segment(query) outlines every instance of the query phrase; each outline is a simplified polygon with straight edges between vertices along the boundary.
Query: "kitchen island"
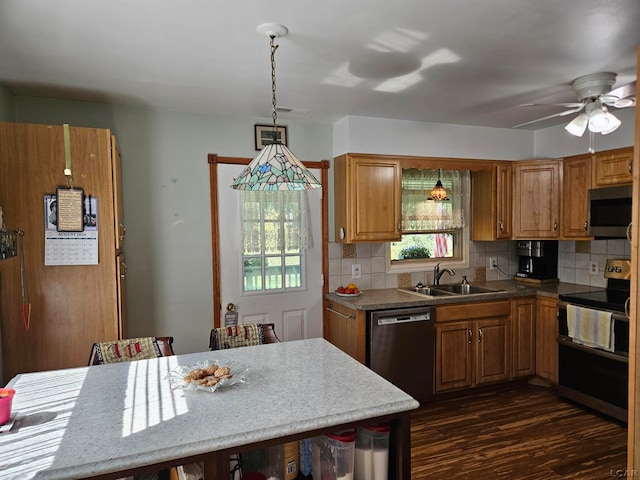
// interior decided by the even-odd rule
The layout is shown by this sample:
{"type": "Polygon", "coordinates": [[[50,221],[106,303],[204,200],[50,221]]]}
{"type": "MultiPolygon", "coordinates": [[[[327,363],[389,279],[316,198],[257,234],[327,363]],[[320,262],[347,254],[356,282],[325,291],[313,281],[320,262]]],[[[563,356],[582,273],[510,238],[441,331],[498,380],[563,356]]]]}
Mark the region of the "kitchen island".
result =
{"type": "Polygon", "coordinates": [[[112,479],[198,461],[205,462],[205,480],[229,478],[229,455],[373,422],[386,421],[391,422],[390,478],[410,479],[410,411],[419,407],[418,402],[323,339],[305,340],[157,358],[133,362],[21,374],[7,384],[16,390],[13,410],[18,413],[14,430],[0,436],[0,469],[3,479],[60,479],[95,478],[112,479]],[[214,392],[171,390],[165,376],[179,365],[193,365],[206,359],[246,369],[246,382],[220,388],[214,392]]]}

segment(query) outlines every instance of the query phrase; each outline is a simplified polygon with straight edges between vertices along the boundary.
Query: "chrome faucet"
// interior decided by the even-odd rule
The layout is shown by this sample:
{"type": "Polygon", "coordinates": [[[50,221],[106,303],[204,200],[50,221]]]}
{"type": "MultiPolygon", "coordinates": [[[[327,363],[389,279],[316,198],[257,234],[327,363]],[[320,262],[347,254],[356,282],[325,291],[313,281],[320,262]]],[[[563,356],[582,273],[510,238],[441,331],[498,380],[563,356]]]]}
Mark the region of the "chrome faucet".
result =
{"type": "Polygon", "coordinates": [[[440,279],[442,275],[446,272],[451,276],[456,275],[454,271],[448,268],[441,270],[440,269],[440,263],[437,263],[434,268],[434,285],[436,286],[440,284],[440,279]]]}

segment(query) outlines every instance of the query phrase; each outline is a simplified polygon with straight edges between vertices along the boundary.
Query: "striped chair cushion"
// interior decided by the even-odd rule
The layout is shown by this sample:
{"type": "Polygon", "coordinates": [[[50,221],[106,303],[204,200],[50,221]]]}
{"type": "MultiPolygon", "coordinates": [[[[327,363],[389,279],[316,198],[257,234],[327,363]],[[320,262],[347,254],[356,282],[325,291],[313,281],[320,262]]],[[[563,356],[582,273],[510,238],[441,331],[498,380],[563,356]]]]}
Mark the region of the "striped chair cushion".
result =
{"type": "Polygon", "coordinates": [[[264,332],[262,324],[249,324],[241,325],[234,326],[215,328],[211,330],[209,349],[216,350],[264,344],[264,332]]]}

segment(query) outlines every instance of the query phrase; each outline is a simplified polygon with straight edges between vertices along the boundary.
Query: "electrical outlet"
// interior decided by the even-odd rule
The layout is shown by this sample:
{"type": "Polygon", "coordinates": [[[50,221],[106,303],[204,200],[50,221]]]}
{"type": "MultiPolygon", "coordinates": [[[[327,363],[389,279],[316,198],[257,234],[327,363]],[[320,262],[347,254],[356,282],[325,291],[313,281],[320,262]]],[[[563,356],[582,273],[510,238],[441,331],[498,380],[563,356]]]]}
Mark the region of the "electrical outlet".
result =
{"type": "Polygon", "coordinates": [[[353,264],[352,267],[352,279],[357,279],[361,278],[361,264],[353,264]]]}
{"type": "Polygon", "coordinates": [[[492,270],[496,270],[497,268],[497,257],[489,257],[489,269],[492,270]]]}
{"type": "Polygon", "coordinates": [[[599,272],[598,263],[595,261],[590,261],[589,264],[589,271],[590,275],[597,275],[599,272]]]}

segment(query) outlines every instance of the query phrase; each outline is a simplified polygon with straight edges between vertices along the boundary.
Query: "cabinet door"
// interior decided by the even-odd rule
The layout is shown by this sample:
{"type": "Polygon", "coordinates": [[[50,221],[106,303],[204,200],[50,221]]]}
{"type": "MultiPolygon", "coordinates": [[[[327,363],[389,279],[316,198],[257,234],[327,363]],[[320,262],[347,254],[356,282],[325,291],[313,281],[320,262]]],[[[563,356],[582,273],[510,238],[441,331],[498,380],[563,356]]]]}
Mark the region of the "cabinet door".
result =
{"type": "Polygon", "coordinates": [[[496,206],[496,239],[507,239],[511,238],[513,233],[512,228],[513,193],[512,191],[513,185],[511,164],[498,163],[496,167],[496,182],[497,188],[496,197],[497,201],[496,206]]]}
{"type": "Polygon", "coordinates": [[[512,378],[516,378],[535,374],[536,367],[535,358],[536,316],[535,318],[536,310],[535,298],[526,298],[512,301],[512,378]]]}
{"type": "Polygon", "coordinates": [[[366,335],[365,314],[365,310],[356,310],[331,302],[325,301],[324,334],[324,338],[360,362],[366,364],[366,335]]]}
{"type": "Polygon", "coordinates": [[[586,239],[591,238],[587,235],[588,227],[588,191],[591,187],[591,155],[583,155],[563,160],[563,202],[562,233],[564,238],[579,239],[586,239]]]}
{"type": "Polygon", "coordinates": [[[436,358],[435,391],[440,392],[473,386],[472,369],[472,355],[475,337],[473,327],[473,322],[453,322],[436,326],[436,358]]]}
{"type": "Polygon", "coordinates": [[[116,276],[117,304],[118,326],[118,339],[128,338],[127,332],[126,289],[126,280],[127,266],[125,262],[125,254],[122,253],[116,256],[116,276]]]}
{"type": "Polygon", "coordinates": [[[400,161],[383,157],[346,155],[335,159],[334,163],[336,169],[334,174],[336,195],[335,200],[336,241],[353,242],[382,242],[400,240],[401,200],[401,189],[402,171],[400,161]]]}
{"type": "Polygon", "coordinates": [[[125,235],[122,181],[122,172],[121,157],[115,136],[111,136],[111,154],[113,185],[113,204],[115,235],[115,247],[116,251],[121,251],[124,247],[124,241],[125,235]]]}
{"type": "Polygon", "coordinates": [[[510,342],[509,317],[482,320],[476,321],[476,356],[475,360],[476,370],[475,384],[479,385],[484,383],[508,380],[510,375],[510,342]]]}
{"type": "Polygon", "coordinates": [[[559,238],[560,198],[560,161],[538,161],[536,162],[515,162],[513,166],[515,186],[514,197],[514,237],[519,238],[531,239],[542,238],[559,238]]]}
{"type": "Polygon", "coordinates": [[[474,171],[471,176],[472,182],[472,240],[490,241],[500,239],[507,239],[512,237],[512,173],[511,164],[507,162],[497,162],[492,171],[474,171]]]}
{"type": "Polygon", "coordinates": [[[598,153],[594,156],[594,184],[596,187],[620,184],[630,184],[633,180],[632,170],[633,160],[633,148],[627,148],[598,153]]]}
{"type": "Polygon", "coordinates": [[[549,381],[555,384],[558,382],[558,348],[557,339],[558,333],[557,310],[557,300],[539,298],[537,301],[536,314],[536,375],[549,381]]]}

